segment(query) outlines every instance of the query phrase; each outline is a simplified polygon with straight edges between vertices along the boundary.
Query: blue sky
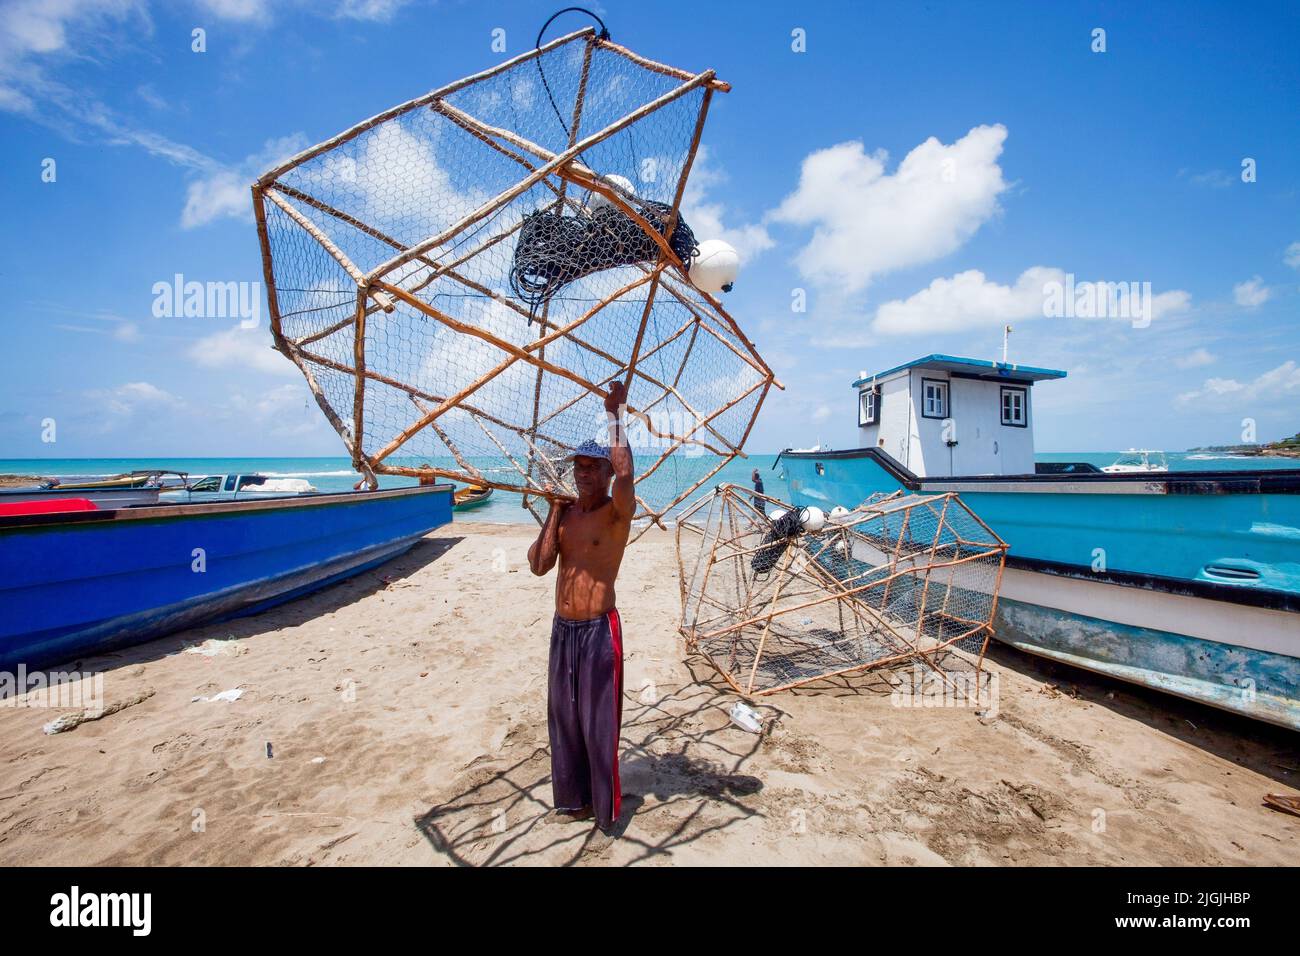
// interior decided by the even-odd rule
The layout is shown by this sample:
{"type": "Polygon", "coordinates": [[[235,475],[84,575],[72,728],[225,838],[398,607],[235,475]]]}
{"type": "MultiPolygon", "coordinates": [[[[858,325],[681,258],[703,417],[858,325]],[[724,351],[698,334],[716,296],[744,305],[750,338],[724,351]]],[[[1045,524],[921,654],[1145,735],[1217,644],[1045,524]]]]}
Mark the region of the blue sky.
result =
{"type": "MultiPolygon", "coordinates": [[[[717,233],[740,249],[745,266],[726,303],[787,387],[769,399],[748,446],[759,453],[819,440],[837,447],[856,446],[854,377],[933,352],[997,358],[1009,322],[1012,360],[1069,371],[1035,392],[1040,452],[1236,443],[1248,417],[1264,441],[1300,431],[1300,7],[1286,3],[606,3],[597,6],[617,42],[689,71],[712,67],[734,90],[714,100],[685,215],[703,239],[717,233]],[[1042,316],[1043,284],[1069,274],[1079,282],[1150,282],[1152,320],[1042,316]],[[794,289],[805,292],[807,311],[791,311],[794,289]]],[[[182,273],[188,280],[261,282],[261,267],[246,185],[278,157],[325,138],[380,110],[528,49],[554,4],[296,0],[0,0],[0,271],[8,291],[5,375],[0,383],[0,457],[341,454],[342,450],[292,366],[272,352],[266,322],[245,330],[235,318],[155,318],[153,285],[182,273]],[[44,419],[56,420],[58,442],[41,442],[44,419]],[[191,51],[193,28],[206,30],[206,52],[191,51]],[[505,30],[506,52],[492,51],[493,30],[505,30]]],[[[550,35],[583,25],[566,15],[550,35]]]]}

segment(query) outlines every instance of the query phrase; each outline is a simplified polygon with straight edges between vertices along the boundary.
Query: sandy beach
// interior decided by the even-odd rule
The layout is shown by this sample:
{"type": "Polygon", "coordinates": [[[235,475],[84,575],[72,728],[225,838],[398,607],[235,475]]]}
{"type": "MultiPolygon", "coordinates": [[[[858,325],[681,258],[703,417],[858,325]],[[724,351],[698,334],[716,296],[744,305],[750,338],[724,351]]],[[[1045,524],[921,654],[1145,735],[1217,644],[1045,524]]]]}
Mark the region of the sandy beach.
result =
{"type": "Polygon", "coordinates": [[[1295,793],[1300,782],[1300,738],[1293,733],[1033,659],[997,645],[989,655],[1000,693],[995,717],[967,707],[899,708],[881,675],[841,679],[763,699],[756,707],[770,722],[761,738],[731,725],[725,712],[737,698],[702,660],[683,659],[673,538],[657,531],[630,548],[618,586],[627,648],[622,761],[624,812],[612,842],[586,824],[546,822],[550,801],[545,682],[553,577],[533,578],[524,558],[534,527],[458,523],[432,534],[407,555],[339,586],[251,618],[196,629],[80,664],[104,672],[105,703],[140,701],[67,732],[47,736],[41,728],[59,713],[46,708],[0,707],[0,865],[186,864],[611,865],[879,864],[1294,865],[1300,861],[1300,819],[1261,806],[1265,792],[1295,793]],[[238,688],[238,700],[200,700],[238,688]]]}

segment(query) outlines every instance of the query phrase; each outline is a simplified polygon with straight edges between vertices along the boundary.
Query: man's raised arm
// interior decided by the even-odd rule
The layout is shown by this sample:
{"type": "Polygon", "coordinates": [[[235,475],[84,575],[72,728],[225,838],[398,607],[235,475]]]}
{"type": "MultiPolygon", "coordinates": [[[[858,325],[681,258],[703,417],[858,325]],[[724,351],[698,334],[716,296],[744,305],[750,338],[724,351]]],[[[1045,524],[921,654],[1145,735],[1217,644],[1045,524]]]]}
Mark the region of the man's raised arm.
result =
{"type": "Polygon", "coordinates": [[[633,457],[623,425],[623,410],[627,400],[626,387],[621,381],[611,383],[604,405],[609,417],[609,435],[610,459],[614,475],[612,490],[613,503],[620,515],[630,519],[635,511],[633,457]]]}
{"type": "Polygon", "coordinates": [[[560,499],[549,498],[549,511],[537,538],[528,551],[529,570],[535,575],[540,576],[547,574],[556,564],[559,549],[558,536],[559,524],[565,510],[568,506],[568,502],[560,499]]]}

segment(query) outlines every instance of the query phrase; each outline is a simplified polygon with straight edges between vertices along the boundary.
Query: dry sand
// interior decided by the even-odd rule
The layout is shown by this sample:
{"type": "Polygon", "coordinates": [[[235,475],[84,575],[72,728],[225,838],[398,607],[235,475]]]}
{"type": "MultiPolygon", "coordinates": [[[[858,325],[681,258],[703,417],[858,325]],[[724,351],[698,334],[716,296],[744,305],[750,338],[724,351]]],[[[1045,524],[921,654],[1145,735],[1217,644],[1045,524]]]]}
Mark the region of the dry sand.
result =
{"type": "Polygon", "coordinates": [[[527,526],[464,524],[445,528],[393,563],[322,593],[252,618],[201,628],[82,664],[105,672],[105,702],[141,701],[69,732],[46,736],[49,709],[0,708],[0,864],[1241,864],[1300,864],[1300,819],[1260,806],[1265,791],[1294,793],[1300,780],[1300,736],[997,648],[990,654],[1001,694],[996,718],[966,708],[899,709],[880,677],[839,680],[765,699],[758,710],[775,720],[762,739],[730,725],[725,711],[736,699],[700,660],[683,660],[676,624],[679,602],[672,540],[665,534],[646,535],[628,554],[619,588],[627,651],[622,764],[624,811],[614,841],[602,840],[590,825],[546,822],[550,798],[544,686],[553,578],[535,579],[526,568],[527,526]],[[230,638],[213,657],[181,652],[187,645],[230,638]],[[237,702],[191,701],[236,687],[244,690],[237,702]]]}

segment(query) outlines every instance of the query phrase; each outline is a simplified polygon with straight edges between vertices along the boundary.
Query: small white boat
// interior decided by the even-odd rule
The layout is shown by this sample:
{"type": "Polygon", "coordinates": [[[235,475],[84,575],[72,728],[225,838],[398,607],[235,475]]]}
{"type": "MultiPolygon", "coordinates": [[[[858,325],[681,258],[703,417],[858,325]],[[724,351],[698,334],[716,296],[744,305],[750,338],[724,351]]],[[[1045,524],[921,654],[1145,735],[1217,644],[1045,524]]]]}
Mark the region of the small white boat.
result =
{"type": "Polygon", "coordinates": [[[1104,473],[1128,473],[1165,472],[1169,470],[1164,451],[1143,449],[1130,449],[1119,457],[1114,463],[1101,469],[1104,473]]]}
{"type": "Polygon", "coordinates": [[[113,476],[69,476],[44,478],[33,475],[31,487],[8,488],[0,490],[0,505],[38,501],[52,501],[70,498],[80,498],[93,502],[98,508],[122,508],[158,504],[161,492],[171,488],[185,488],[188,476],[184,472],[150,469],[113,476]]]}
{"type": "Polygon", "coordinates": [[[806,448],[792,448],[787,450],[794,453],[802,453],[813,454],[822,452],[831,451],[830,447],[819,443],[819,444],[806,448]]]}
{"type": "Polygon", "coordinates": [[[183,487],[163,492],[159,497],[164,503],[242,500],[253,498],[293,496],[317,493],[317,488],[304,479],[292,478],[271,478],[258,474],[227,474],[202,476],[183,487]]]}

